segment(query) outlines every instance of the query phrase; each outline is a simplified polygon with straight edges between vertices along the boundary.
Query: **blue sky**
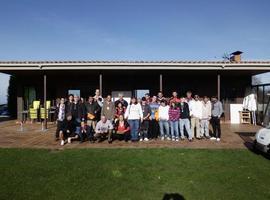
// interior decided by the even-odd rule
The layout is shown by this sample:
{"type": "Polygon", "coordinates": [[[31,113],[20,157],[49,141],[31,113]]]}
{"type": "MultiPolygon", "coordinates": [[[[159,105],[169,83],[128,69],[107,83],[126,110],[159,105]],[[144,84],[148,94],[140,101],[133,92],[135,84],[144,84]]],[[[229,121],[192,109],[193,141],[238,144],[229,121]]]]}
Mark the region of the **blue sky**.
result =
{"type": "MultiPolygon", "coordinates": [[[[270,10],[270,0],[240,0],[236,1],[230,0],[225,1],[220,0],[133,0],[15,0],[0,0],[0,60],[221,60],[224,53],[230,53],[236,50],[244,51],[243,60],[270,60],[270,10]]],[[[0,81],[4,80],[1,74],[0,81]]]]}

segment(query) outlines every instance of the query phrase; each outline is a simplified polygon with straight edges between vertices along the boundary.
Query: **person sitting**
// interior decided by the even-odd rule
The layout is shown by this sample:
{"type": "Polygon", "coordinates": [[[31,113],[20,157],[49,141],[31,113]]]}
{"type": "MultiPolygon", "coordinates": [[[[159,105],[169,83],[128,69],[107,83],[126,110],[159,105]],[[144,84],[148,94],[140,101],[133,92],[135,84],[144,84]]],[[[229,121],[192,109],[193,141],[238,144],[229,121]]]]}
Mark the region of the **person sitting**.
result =
{"type": "Polygon", "coordinates": [[[75,128],[75,131],[71,132],[70,131],[70,135],[69,133],[70,137],[68,137],[68,143],[70,143],[73,141],[71,140],[76,140],[80,139],[80,143],[82,143],[83,142],[85,137],[87,134],[87,127],[85,122],[83,121],[81,121],[80,126],[79,128],[76,121],[74,124],[75,128]]]}
{"type": "Polygon", "coordinates": [[[126,110],[126,106],[125,108],[121,102],[119,102],[116,108],[115,113],[115,122],[118,120],[120,115],[124,115],[124,114],[126,110]]]}
{"type": "Polygon", "coordinates": [[[129,138],[130,134],[130,130],[128,122],[125,120],[124,119],[124,115],[121,114],[116,122],[115,125],[114,131],[115,131],[114,137],[119,140],[125,140],[127,142],[129,138]]]}
{"type": "Polygon", "coordinates": [[[103,138],[107,137],[108,135],[108,143],[112,143],[112,134],[113,126],[110,120],[109,120],[103,115],[102,117],[101,115],[101,119],[97,124],[95,130],[94,138],[98,140],[98,142],[101,142],[103,138]]]}

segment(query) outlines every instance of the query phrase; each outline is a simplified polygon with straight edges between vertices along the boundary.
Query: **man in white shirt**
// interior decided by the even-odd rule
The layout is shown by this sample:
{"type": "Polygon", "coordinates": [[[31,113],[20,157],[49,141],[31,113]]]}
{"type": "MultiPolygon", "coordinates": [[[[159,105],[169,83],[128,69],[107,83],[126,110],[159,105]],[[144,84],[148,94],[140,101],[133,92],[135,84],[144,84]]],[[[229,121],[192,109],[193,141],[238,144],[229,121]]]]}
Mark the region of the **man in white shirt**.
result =
{"type": "Polygon", "coordinates": [[[204,137],[204,134],[207,139],[209,139],[210,138],[209,133],[209,122],[211,118],[211,112],[212,106],[210,101],[208,97],[206,95],[203,99],[202,104],[202,110],[201,127],[201,137],[204,137]]]}
{"type": "Polygon", "coordinates": [[[192,100],[189,102],[189,106],[191,119],[191,129],[192,139],[194,136],[194,130],[196,127],[196,137],[197,139],[201,139],[200,129],[201,129],[200,125],[200,121],[202,116],[202,102],[200,100],[198,95],[194,95],[194,100],[192,100]]]}

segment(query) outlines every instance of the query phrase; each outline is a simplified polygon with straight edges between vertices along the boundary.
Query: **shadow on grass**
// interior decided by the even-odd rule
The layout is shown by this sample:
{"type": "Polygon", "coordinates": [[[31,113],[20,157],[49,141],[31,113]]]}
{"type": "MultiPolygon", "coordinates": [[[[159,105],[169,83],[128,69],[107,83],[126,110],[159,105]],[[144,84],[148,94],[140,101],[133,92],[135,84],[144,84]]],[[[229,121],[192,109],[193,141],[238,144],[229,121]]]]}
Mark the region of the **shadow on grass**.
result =
{"type": "Polygon", "coordinates": [[[162,200],[185,200],[185,199],[181,194],[175,193],[169,193],[171,194],[165,193],[162,200]]]}
{"type": "Polygon", "coordinates": [[[255,147],[254,149],[254,139],[253,139],[255,136],[256,132],[234,132],[239,135],[239,137],[243,140],[245,147],[253,153],[258,155],[260,154],[267,159],[270,159],[270,155],[263,152],[258,151],[255,147]]]}

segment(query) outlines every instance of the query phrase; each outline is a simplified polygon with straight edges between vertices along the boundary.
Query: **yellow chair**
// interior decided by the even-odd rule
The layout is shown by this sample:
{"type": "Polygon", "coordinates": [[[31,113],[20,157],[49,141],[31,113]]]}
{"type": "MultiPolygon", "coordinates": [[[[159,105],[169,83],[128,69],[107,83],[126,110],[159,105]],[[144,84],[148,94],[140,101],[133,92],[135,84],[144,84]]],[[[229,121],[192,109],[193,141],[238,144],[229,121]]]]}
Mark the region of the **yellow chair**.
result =
{"type": "Polygon", "coordinates": [[[39,109],[40,107],[40,101],[33,101],[33,109],[39,109]]]}
{"type": "MultiPolygon", "coordinates": [[[[40,117],[41,119],[45,119],[45,110],[44,108],[40,108],[40,117]]],[[[46,114],[46,119],[48,119],[48,114],[49,116],[48,108],[46,111],[47,111],[46,114]]]]}
{"type": "Polygon", "coordinates": [[[48,111],[51,107],[51,101],[46,101],[46,108],[48,111]]]}
{"type": "Polygon", "coordinates": [[[30,108],[29,111],[30,115],[30,119],[33,120],[37,119],[38,117],[38,110],[33,108],[30,108]]]}

